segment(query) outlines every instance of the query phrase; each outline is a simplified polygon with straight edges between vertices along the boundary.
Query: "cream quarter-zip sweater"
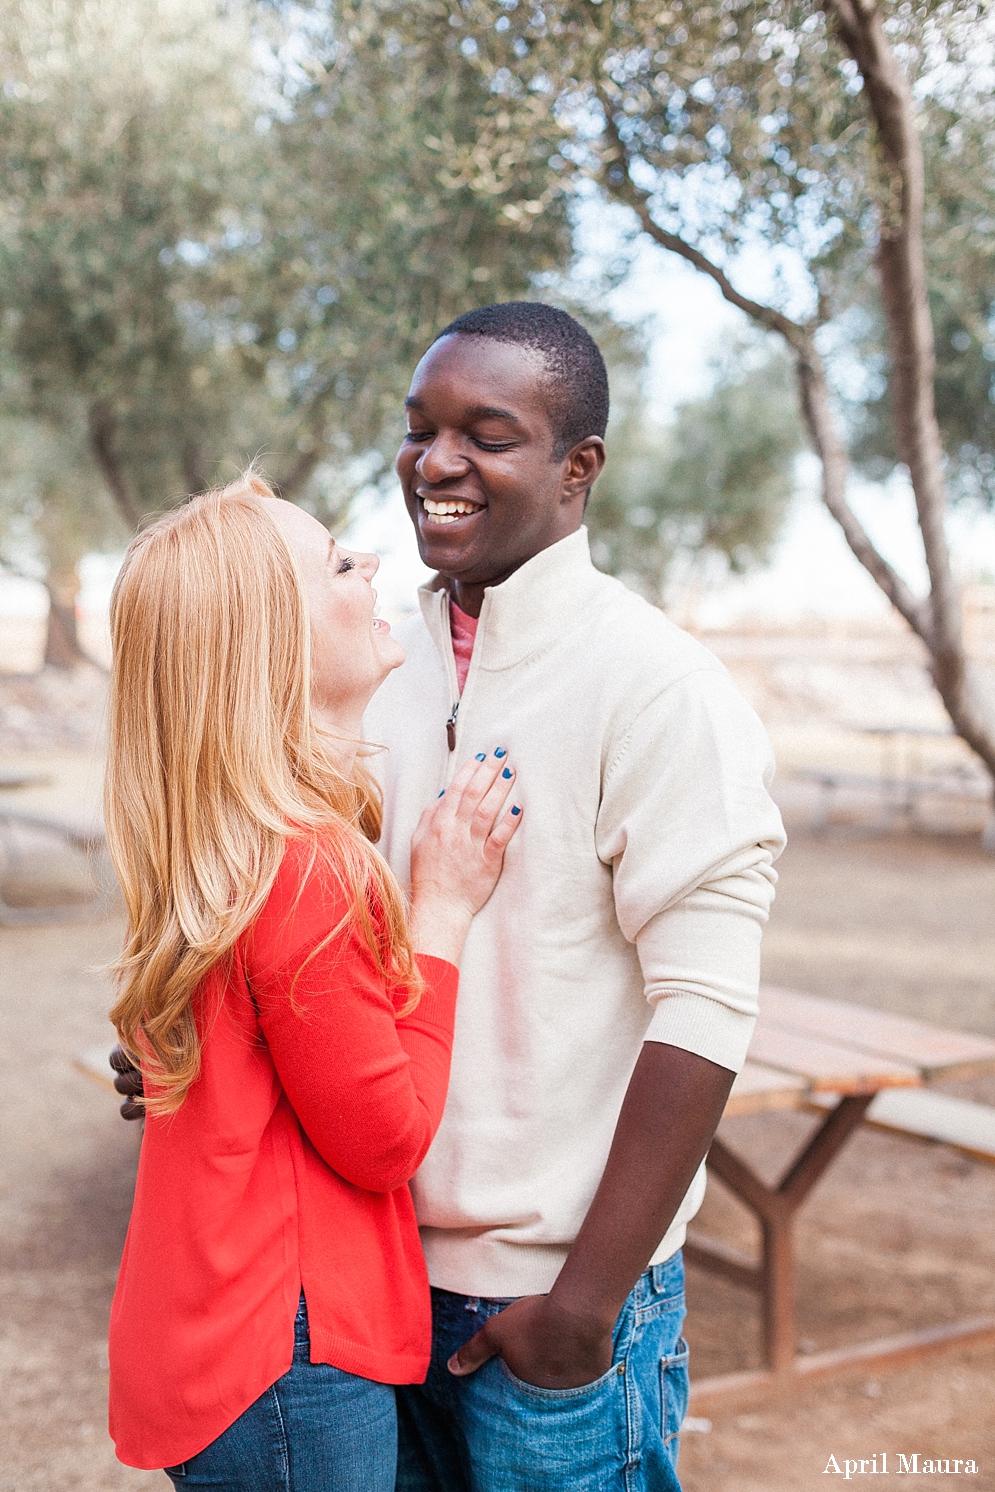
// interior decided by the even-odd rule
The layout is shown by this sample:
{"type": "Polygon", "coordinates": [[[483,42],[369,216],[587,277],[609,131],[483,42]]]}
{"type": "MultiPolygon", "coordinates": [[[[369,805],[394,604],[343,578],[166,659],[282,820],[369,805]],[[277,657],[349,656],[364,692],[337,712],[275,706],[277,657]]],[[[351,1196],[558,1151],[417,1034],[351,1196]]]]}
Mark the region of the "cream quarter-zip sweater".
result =
{"type": "MultiPolygon", "coordinates": [[[[458,693],[445,589],[420,592],[421,613],[395,629],[408,657],[376,694],[366,717],[366,739],[389,749],[373,758],[386,795],[383,850],[403,886],[410,882],[409,845],[418,817],[468,757],[503,746],[518,770],[515,794],[525,813],[494,894],[473,922],[461,964],[451,1083],[442,1125],[412,1187],[432,1284],[469,1295],[510,1296],[550,1289],[600,1181],[624,1094],[644,1040],[665,1041],[737,1071],[745,1057],[757,1009],[760,936],[774,891],[773,861],[785,842],[778,812],[767,792],[774,762],[764,730],[718,660],[641,598],[593,567],[583,529],[537,555],[506,581],[486,591],[462,698],[458,693]],[[446,725],[457,702],[454,751],[448,749],[446,725]]],[[[658,1263],[679,1248],[705,1189],[702,1167],[652,1261],[658,1263]]]]}

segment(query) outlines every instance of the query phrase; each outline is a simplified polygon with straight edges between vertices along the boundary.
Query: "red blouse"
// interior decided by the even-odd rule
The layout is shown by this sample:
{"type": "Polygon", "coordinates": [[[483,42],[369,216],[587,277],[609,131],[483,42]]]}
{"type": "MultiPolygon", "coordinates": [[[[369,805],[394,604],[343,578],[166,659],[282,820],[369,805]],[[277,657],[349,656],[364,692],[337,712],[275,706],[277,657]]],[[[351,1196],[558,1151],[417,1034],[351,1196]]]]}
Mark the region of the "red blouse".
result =
{"type": "Polygon", "coordinates": [[[253,929],[238,942],[230,968],[211,971],[197,999],[203,1068],[176,1114],[146,1120],[134,1204],[110,1320],[110,1431],[122,1462],[146,1470],[188,1460],[208,1445],[292,1365],[295,1312],[302,1287],[308,1303],[312,1359],[388,1384],[421,1382],[428,1368],[431,1330],[427,1276],[407,1182],[421,1164],[441,1119],[448,1080],[458,975],[452,964],[420,955],[426,987],[416,1011],[402,1019],[361,939],[349,929],[318,947],[347,911],[345,896],[332,873],[310,865],[310,848],[292,840],[267,902],[253,929]]]}

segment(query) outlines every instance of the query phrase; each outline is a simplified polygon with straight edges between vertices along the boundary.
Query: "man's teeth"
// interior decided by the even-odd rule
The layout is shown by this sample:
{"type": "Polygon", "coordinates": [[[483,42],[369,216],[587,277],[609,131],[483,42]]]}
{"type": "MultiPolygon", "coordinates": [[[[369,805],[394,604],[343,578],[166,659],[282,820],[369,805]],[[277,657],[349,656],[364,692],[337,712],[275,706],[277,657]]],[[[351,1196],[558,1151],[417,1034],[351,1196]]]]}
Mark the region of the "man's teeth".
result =
{"type": "Polygon", "coordinates": [[[436,520],[442,522],[454,522],[460,517],[480,511],[482,506],[464,500],[446,501],[439,501],[429,498],[423,498],[422,502],[426,512],[436,520]]]}

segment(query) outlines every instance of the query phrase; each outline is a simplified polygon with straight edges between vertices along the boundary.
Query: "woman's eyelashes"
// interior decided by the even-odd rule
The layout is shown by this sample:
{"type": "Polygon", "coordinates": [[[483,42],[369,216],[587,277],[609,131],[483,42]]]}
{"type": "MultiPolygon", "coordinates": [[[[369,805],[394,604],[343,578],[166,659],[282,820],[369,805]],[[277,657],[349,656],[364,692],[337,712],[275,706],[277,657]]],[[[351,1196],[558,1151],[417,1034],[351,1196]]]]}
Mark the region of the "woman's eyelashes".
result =
{"type": "Polygon", "coordinates": [[[340,563],[337,574],[341,574],[349,571],[355,569],[355,561],[349,557],[343,557],[340,563]]]}

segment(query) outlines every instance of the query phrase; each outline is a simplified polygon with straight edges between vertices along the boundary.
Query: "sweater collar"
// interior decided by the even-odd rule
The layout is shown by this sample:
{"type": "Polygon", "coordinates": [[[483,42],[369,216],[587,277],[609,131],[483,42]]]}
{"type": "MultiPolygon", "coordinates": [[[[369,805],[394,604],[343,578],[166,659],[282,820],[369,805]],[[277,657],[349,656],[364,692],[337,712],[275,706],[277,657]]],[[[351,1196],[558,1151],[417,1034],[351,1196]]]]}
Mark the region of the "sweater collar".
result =
{"type": "MultiPolygon", "coordinates": [[[[480,652],[480,666],[491,669],[507,668],[550,646],[569,625],[571,616],[583,608],[600,578],[591,561],[586,526],[581,528],[530,559],[503,582],[485,590],[474,650],[480,652]]],[[[419,589],[419,600],[425,622],[443,658],[450,644],[447,589],[439,576],[419,589]]]]}

